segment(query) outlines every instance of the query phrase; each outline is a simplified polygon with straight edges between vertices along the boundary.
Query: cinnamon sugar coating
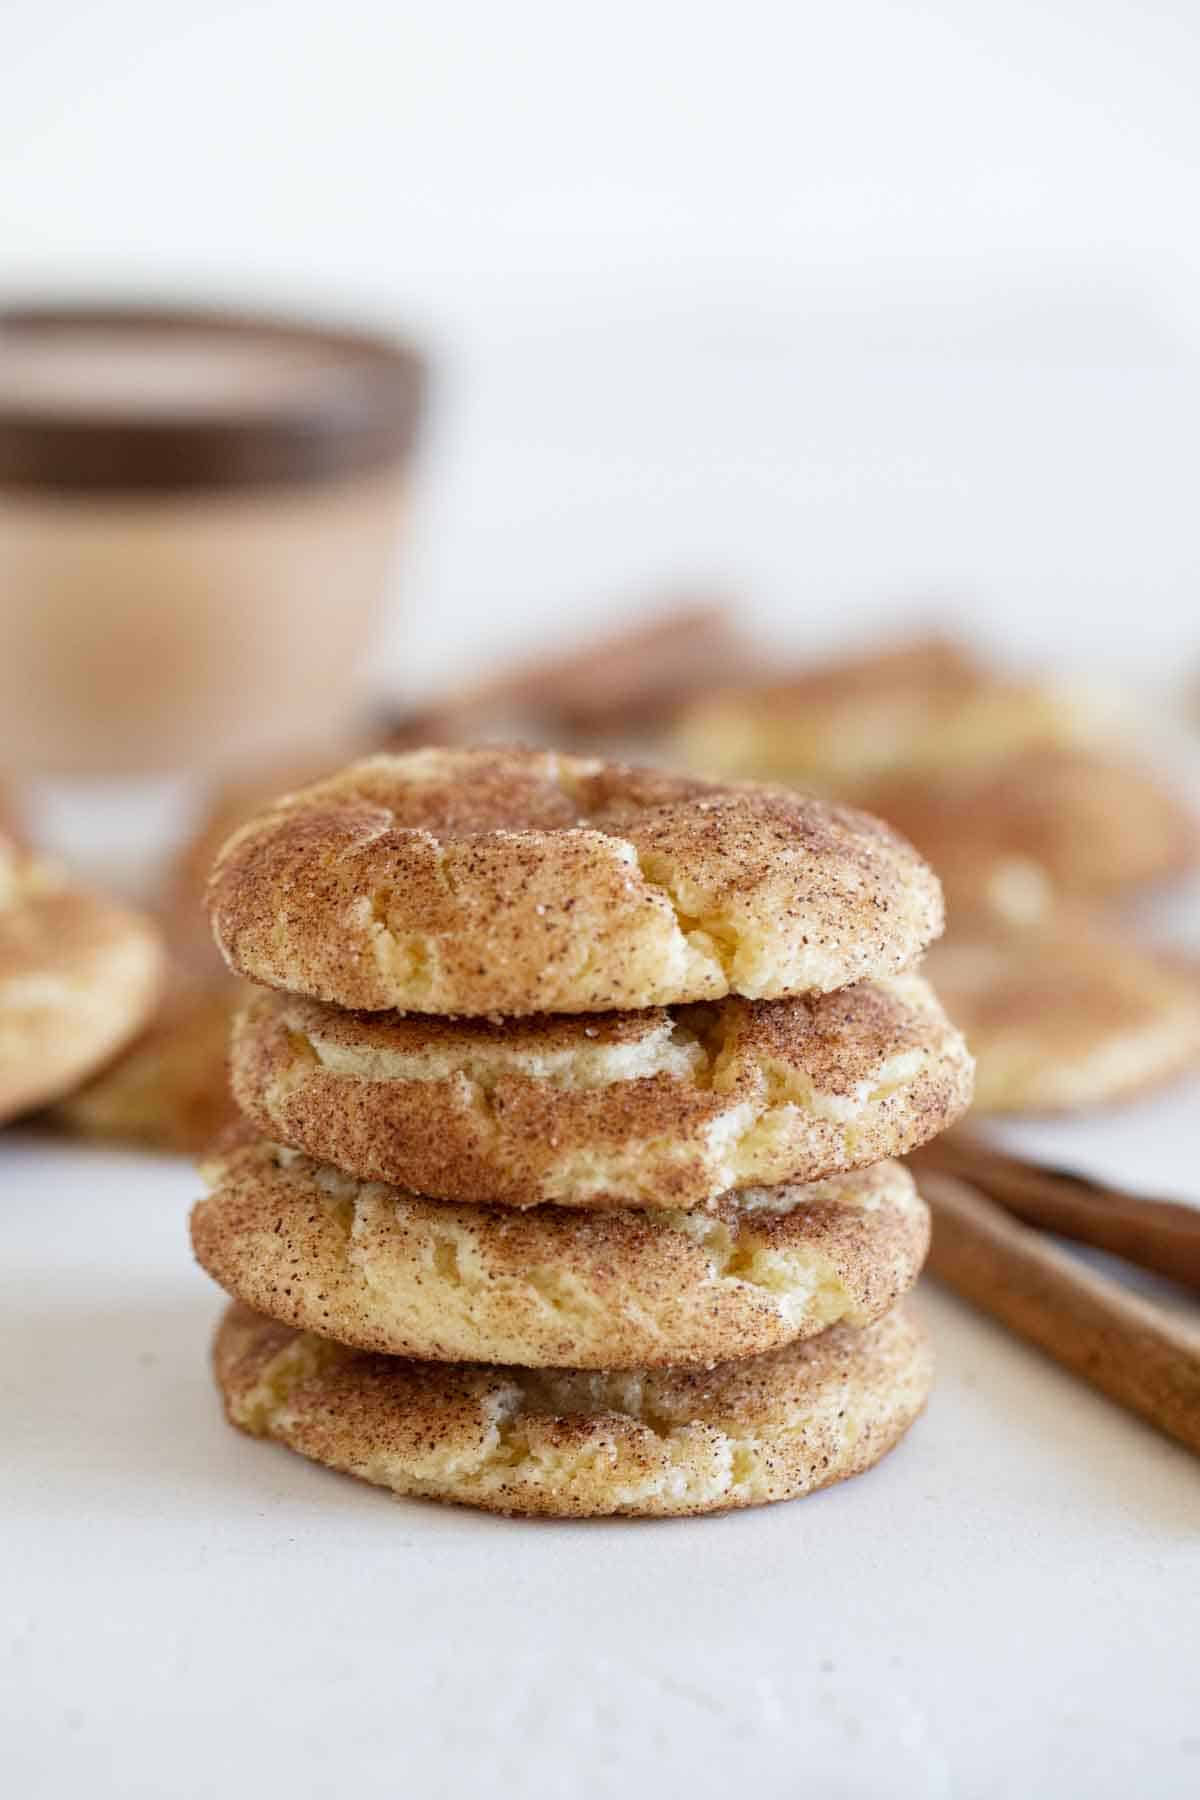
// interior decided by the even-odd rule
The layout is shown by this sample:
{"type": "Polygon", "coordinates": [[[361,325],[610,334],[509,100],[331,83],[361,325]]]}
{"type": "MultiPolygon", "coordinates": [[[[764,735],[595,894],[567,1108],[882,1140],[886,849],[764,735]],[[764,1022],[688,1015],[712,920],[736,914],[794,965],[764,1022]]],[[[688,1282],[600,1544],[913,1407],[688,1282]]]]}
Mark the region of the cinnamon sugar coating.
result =
{"type": "Polygon", "coordinates": [[[369,758],[280,803],[235,834],[217,858],[208,903],[218,943],[231,967],[259,983],[351,1008],[471,1015],[623,1010],[741,995],[759,999],[828,990],[907,969],[942,926],[940,890],[935,878],[907,844],[873,818],[779,789],[711,783],[549,752],[428,750],[369,758]]]}
{"type": "Polygon", "coordinates": [[[205,1166],[212,1192],[193,1209],[192,1240],[200,1263],[227,1291],[266,1315],[359,1348],[422,1359],[609,1368],[718,1361],[759,1354],[846,1321],[862,1326],[883,1314],[915,1281],[928,1246],[928,1214],[906,1169],[892,1162],[811,1185],[754,1189],[726,1198],[711,1214],[613,1209],[600,1214],[550,1206],[528,1211],[430,1201],[379,1183],[360,1183],[329,1166],[256,1140],[228,1150],[205,1166]]]}
{"type": "Polygon", "coordinates": [[[241,1011],[233,1033],[232,1076],[237,1102],[265,1135],[367,1179],[384,1180],[443,1199],[512,1205],[695,1207],[713,1204],[730,1188],[811,1180],[906,1152],[954,1122],[971,1098],[971,1060],[926,981],[905,975],[812,997],[764,1002],[730,998],[704,1005],[596,1015],[562,1015],[502,1022],[345,1012],[313,1001],[260,992],[241,1011]]]}
{"type": "Polygon", "coordinates": [[[841,1326],[783,1350],[706,1370],[593,1372],[418,1363],[346,1350],[234,1306],[221,1321],[214,1348],[215,1375],[231,1422],[252,1435],[270,1437],[311,1459],[401,1494],[466,1504],[497,1512],[569,1517],[614,1515],[675,1516],[723,1511],[797,1497],[868,1469],[898,1442],[924,1406],[932,1378],[932,1358],[924,1331],[904,1304],[863,1331],[841,1326]]]}

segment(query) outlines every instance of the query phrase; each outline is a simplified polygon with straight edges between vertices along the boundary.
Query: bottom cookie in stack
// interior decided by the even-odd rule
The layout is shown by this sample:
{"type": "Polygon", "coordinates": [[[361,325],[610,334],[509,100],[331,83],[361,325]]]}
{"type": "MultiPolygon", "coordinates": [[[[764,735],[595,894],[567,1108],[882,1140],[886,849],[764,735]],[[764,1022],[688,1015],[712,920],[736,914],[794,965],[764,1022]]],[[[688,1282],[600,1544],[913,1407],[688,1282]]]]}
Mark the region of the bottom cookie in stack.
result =
{"type": "Polygon", "coordinates": [[[890,1162],[806,1186],[746,1190],[707,1212],[503,1208],[437,1202],[365,1181],[260,1141],[241,1142],[207,1165],[212,1192],[193,1212],[193,1240],[200,1262],[237,1301],[218,1330],[215,1368],[231,1423],[395,1491],[511,1512],[567,1516],[702,1513],[796,1497],[867,1469],[898,1441],[925,1403],[933,1365],[924,1335],[901,1298],[916,1279],[928,1246],[929,1216],[905,1168],[890,1162]]]}
{"type": "Polygon", "coordinates": [[[234,1303],[219,1326],[214,1350],[217,1380],[232,1424],[398,1494],[466,1504],[497,1512],[556,1516],[681,1516],[722,1511],[799,1497],[870,1468],[895,1446],[923,1408],[933,1375],[927,1339],[906,1303],[865,1329],[840,1326],[766,1355],[699,1368],[610,1372],[420,1362],[355,1351],[273,1321],[234,1303]]]}

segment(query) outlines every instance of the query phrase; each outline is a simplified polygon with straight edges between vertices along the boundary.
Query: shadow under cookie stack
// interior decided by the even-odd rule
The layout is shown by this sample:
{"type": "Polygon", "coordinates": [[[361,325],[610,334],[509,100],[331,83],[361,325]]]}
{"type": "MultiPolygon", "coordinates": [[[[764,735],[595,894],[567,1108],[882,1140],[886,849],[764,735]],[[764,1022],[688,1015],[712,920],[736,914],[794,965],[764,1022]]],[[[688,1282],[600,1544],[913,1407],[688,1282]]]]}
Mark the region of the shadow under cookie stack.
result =
{"type": "Polygon", "coordinates": [[[898,1157],[952,1123],[970,1100],[971,1058],[914,966],[942,925],[939,884],[909,846],[870,817],[771,788],[711,783],[545,752],[432,750],[371,758],[268,809],[223,847],[209,889],[214,934],[231,968],[261,987],[234,1023],[231,1078],[246,1125],[206,1166],[211,1191],[192,1214],[198,1260],[234,1299],[216,1334],[215,1369],[231,1423],[393,1491],[513,1513],[688,1515],[796,1497],[868,1468],[899,1440],[923,1406],[932,1376],[928,1344],[905,1299],[926,1255],[929,1215],[898,1157]]]}

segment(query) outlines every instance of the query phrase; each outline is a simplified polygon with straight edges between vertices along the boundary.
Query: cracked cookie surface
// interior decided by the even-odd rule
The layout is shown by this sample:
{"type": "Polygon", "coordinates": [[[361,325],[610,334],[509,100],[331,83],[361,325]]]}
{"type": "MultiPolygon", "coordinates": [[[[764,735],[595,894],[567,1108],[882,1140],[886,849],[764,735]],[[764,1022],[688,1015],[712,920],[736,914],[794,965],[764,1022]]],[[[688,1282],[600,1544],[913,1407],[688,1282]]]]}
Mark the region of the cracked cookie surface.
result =
{"type": "Polygon", "coordinates": [[[779,1351],[710,1369],[614,1372],[558,1369],[534,1371],[466,1364],[436,1365],[351,1351],[268,1320],[235,1303],[219,1325],[214,1350],[215,1374],[231,1423],[253,1435],[271,1438],[307,1457],[403,1495],[467,1504],[496,1512],[568,1517],[617,1515],[678,1516],[716,1512],[798,1497],[868,1469],[898,1442],[925,1404],[932,1378],[932,1354],[920,1324],[906,1304],[861,1331],[841,1326],[779,1351]]]}
{"type": "Polygon", "coordinates": [[[549,752],[506,750],[424,750],[369,758],[279,803],[237,832],[220,853],[209,887],[209,910],[218,944],[231,967],[256,982],[350,1008],[480,1016],[631,1009],[740,995],[760,999],[828,990],[907,969],[942,928],[941,896],[936,878],[910,847],[876,819],[781,789],[721,784],[549,752]]]}
{"type": "Polygon", "coordinates": [[[266,1135],[367,1179],[389,1181],[441,1199],[511,1205],[690,1207],[711,1205],[732,1188],[816,1179],[908,1151],[953,1123],[970,1100],[972,1060],[923,979],[903,976],[800,999],[759,1002],[736,999],[634,1013],[563,1015],[498,1023],[348,1012],[273,992],[256,994],[238,1016],[233,1036],[232,1080],[239,1106],[266,1135]]]}
{"type": "Polygon", "coordinates": [[[205,1164],[212,1192],[193,1209],[192,1236],[199,1262],[228,1292],[267,1315],[359,1348],[426,1359],[607,1368],[718,1361],[759,1354],[846,1321],[861,1326],[882,1315],[915,1281],[928,1247],[929,1216],[907,1170],[892,1161],[816,1184],[748,1190],[707,1213],[626,1210],[589,1213],[549,1206],[529,1211],[431,1201],[380,1183],[360,1183],[331,1167],[260,1141],[241,1145],[205,1164]]]}

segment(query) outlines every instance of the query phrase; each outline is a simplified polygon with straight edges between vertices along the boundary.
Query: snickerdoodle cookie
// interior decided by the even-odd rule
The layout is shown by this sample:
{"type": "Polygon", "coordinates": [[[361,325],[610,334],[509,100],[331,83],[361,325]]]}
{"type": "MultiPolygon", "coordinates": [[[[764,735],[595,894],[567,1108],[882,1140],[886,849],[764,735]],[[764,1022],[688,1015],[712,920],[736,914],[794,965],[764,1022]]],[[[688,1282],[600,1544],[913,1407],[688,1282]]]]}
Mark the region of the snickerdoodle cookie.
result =
{"type": "Polygon", "coordinates": [[[401,1494],[467,1504],[498,1512],[560,1516],[700,1514],[798,1497],[868,1469],[899,1441],[925,1404],[932,1377],[932,1353],[919,1323],[904,1304],[862,1331],[843,1326],[764,1356],[704,1369],[615,1373],[420,1363],[345,1349],[233,1305],[218,1328],[214,1352],[216,1378],[231,1422],[252,1435],[270,1437],[311,1459],[401,1494]]]}
{"type": "Polygon", "coordinates": [[[928,968],[949,1013],[963,1029],[977,1062],[975,1109],[982,1112],[1060,1111],[1109,1104],[1169,1080],[1200,1059],[1200,971],[1171,956],[1147,949],[1116,929],[1067,912],[1025,931],[991,926],[958,933],[930,957],[928,968]]]}
{"type": "Polygon", "coordinates": [[[228,1080],[228,1046],[230,1023],[244,990],[226,977],[215,983],[194,982],[176,975],[158,1012],[138,1038],[87,1083],[58,1103],[52,1113],[53,1122],[80,1136],[139,1144],[154,1149],[195,1153],[209,1147],[238,1117],[228,1080]]]}
{"type": "Polygon", "coordinates": [[[0,1121],[59,1098],[90,1075],[144,1027],[158,999],[163,973],[163,956],[158,933],[148,919],[89,892],[73,888],[55,867],[0,838],[0,1121]]]}
{"type": "Polygon", "coordinates": [[[1095,735],[1091,707],[1060,685],[1012,677],[991,667],[950,639],[930,635],[798,669],[795,673],[733,686],[693,700],[677,720],[676,745],[689,767],[712,775],[752,777],[811,785],[868,805],[873,782],[898,770],[916,776],[949,768],[994,762],[1034,746],[1070,745],[1095,735]]]}
{"type": "Polygon", "coordinates": [[[831,989],[904,970],[942,928],[941,895],[936,879],[908,845],[873,818],[781,790],[711,783],[584,758],[521,750],[429,750],[373,757],[282,801],[235,834],[218,857],[208,894],[216,941],[232,968],[254,981],[351,1008],[473,1015],[618,1010],[719,998],[731,993],[762,999],[831,989]]]}
{"type": "Polygon", "coordinates": [[[971,913],[987,913],[1021,924],[1037,918],[1057,899],[1101,897],[1175,876],[1195,865],[1200,849],[1200,830],[1193,815],[1162,781],[1134,763],[1089,749],[1033,750],[994,766],[947,769],[931,774],[895,778],[872,789],[868,804],[915,843],[936,869],[944,887],[952,922],[971,913]]]}
{"type": "Polygon", "coordinates": [[[228,1149],[205,1165],[212,1192],[193,1211],[192,1236],[199,1262],[228,1292],[271,1317],[363,1349],[428,1359],[611,1368],[725,1360],[765,1352],[844,1320],[860,1326],[880,1316],[915,1280],[928,1246],[928,1215],[906,1169],[892,1161],[813,1185],[750,1189],[707,1213],[619,1210],[591,1214],[551,1206],[528,1211],[431,1201],[383,1184],[361,1182],[308,1158],[257,1140],[228,1149]]]}
{"type": "Polygon", "coordinates": [[[634,1013],[564,1015],[502,1022],[347,1012],[316,1002],[268,992],[256,993],[236,1020],[232,1048],[232,1084],[240,1107],[268,1136],[368,1179],[386,1180],[443,1199],[514,1205],[693,1207],[711,1204],[731,1188],[818,1178],[905,1152],[952,1124],[969,1103],[971,1059],[925,980],[908,975],[799,999],[750,1001],[738,998],[634,1013]]]}

